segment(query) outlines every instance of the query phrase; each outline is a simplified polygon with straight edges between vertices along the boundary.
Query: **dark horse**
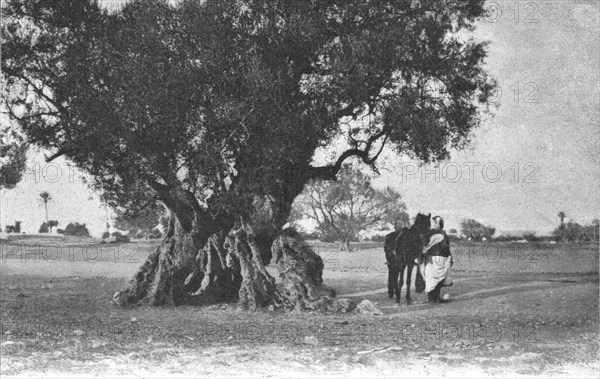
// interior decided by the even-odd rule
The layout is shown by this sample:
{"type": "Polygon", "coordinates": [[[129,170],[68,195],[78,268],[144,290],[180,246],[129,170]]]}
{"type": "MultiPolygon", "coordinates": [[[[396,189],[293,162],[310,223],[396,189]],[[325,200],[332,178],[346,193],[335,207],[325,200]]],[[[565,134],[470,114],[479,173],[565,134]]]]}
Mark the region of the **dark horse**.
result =
{"type": "Polygon", "coordinates": [[[393,298],[397,287],[397,282],[399,273],[398,270],[399,269],[396,260],[396,243],[400,235],[408,231],[408,228],[404,227],[386,235],[384,242],[384,248],[385,256],[388,268],[388,294],[389,298],[393,298]]]}
{"type": "MultiPolygon", "coordinates": [[[[411,304],[411,298],[410,293],[412,270],[417,265],[414,260],[420,260],[423,247],[423,238],[425,234],[431,227],[431,214],[427,215],[419,213],[416,217],[415,221],[412,227],[400,233],[396,239],[394,254],[395,258],[395,271],[390,270],[390,277],[393,274],[397,276],[397,280],[393,278],[397,284],[395,289],[396,303],[400,303],[401,291],[404,281],[404,271],[407,267],[406,282],[406,296],[407,304],[411,304]]],[[[392,279],[388,277],[388,291],[390,295],[390,285],[392,279]]],[[[421,274],[417,268],[417,279],[421,274]]],[[[388,255],[386,250],[386,256],[388,255]]]]}

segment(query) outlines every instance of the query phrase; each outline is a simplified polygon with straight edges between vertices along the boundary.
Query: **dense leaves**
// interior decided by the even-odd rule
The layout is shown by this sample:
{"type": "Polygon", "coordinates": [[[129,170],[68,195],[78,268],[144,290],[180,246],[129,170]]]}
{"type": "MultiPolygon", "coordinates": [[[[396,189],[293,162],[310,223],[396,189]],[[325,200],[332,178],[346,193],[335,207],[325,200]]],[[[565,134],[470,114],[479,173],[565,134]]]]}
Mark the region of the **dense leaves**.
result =
{"type": "Polygon", "coordinates": [[[201,203],[239,214],[254,195],[288,196],[289,203],[298,192],[287,193],[290,184],[316,177],[332,178],[346,157],[356,156],[373,165],[383,142],[422,160],[445,159],[451,146],[460,146],[478,122],[478,104],[484,104],[493,85],[482,69],[486,45],[461,38],[454,32],[471,26],[482,13],[482,1],[331,1],[272,1],[264,0],[180,1],[176,7],[159,0],[133,0],[113,14],[99,8],[94,1],[53,1],[26,0],[8,2],[5,13],[2,70],[10,87],[24,90],[12,92],[6,103],[31,141],[65,155],[94,176],[96,185],[114,202],[129,208],[141,205],[142,194],[176,188],[191,192],[201,203]],[[315,149],[328,143],[343,132],[349,149],[330,165],[317,169],[310,165],[315,149]]]}
{"type": "Polygon", "coordinates": [[[0,189],[12,189],[21,180],[26,164],[26,158],[27,146],[24,142],[23,137],[12,128],[7,124],[0,126],[0,189]]]}
{"type": "Polygon", "coordinates": [[[57,231],[58,233],[73,236],[80,236],[89,237],[90,235],[85,223],[81,224],[77,222],[73,223],[69,223],[64,230],[62,229],[58,229],[57,231]]]}

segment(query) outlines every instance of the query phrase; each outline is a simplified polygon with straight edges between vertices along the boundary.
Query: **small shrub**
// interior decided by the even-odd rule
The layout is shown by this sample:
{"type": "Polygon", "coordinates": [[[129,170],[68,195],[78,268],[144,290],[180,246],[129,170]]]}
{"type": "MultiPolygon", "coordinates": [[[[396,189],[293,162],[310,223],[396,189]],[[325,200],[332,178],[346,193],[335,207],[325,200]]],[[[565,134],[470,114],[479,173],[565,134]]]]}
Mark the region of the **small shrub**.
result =
{"type": "Polygon", "coordinates": [[[42,223],[38,231],[38,233],[47,233],[49,232],[49,228],[47,223],[45,222],[43,223],[42,223]]]}
{"type": "Polygon", "coordinates": [[[105,231],[102,235],[102,239],[106,239],[110,237],[110,233],[107,231],[105,231]]]}
{"type": "Polygon", "coordinates": [[[78,222],[74,223],[69,223],[65,229],[63,230],[60,229],[56,232],[63,234],[73,236],[82,236],[89,237],[90,235],[88,230],[85,224],[80,224],[78,222]]]}
{"type": "Polygon", "coordinates": [[[21,221],[15,221],[14,225],[7,225],[6,228],[6,233],[21,233],[21,221]]]}
{"type": "Polygon", "coordinates": [[[114,232],[113,231],[112,236],[115,237],[114,243],[126,243],[130,242],[130,237],[119,232],[114,232]]]}
{"type": "Polygon", "coordinates": [[[122,236],[116,237],[115,242],[118,243],[129,243],[130,241],[130,240],[129,236],[123,235],[122,236]]]}
{"type": "Polygon", "coordinates": [[[524,239],[530,242],[539,242],[544,240],[544,238],[542,237],[536,236],[535,233],[531,232],[528,232],[523,235],[523,237],[524,239]]]}

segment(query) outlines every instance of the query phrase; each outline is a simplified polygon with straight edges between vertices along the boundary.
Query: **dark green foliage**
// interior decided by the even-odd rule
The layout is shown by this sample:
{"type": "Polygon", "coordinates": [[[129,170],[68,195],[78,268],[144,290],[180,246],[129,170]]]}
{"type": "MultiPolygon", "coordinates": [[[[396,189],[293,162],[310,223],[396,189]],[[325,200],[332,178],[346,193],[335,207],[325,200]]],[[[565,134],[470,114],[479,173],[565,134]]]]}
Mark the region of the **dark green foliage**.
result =
{"type": "Polygon", "coordinates": [[[0,189],[12,189],[21,180],[26,164],[26,158],[27,146],[23,136],[8,125],[0,125],[0,189]]]}
{"type": "Polygon", "coordinates": [[[32,142],[64,154],[93,177],[95,186],[102,189],[111,203],[129,209],[143,206],[150,193],[159,193],[163,185],[189,190],[202,200],[231,213],[243,213],[246,195],[280,193],[289,184],[312,177],[332,178],[346,158],[353,156],[373,165],[383,143],[424,161],[447,158],[449,146],[461,147],[479,121],[478,103],[485,105],[494,85],[483,70],[485,44],[466,41],[450,33],[462,28],[472,29],[475,20],[483,14],[483,0],[414,2],[382,1],[268,1],[264,0],[184,2],[174,8],[159,0],[131,0],[118,13],[110,14],[98,8],[95,1],[59,2],[28,0],[8,2],[4,8],[2,69],[9,88],[22,87],[39,98],[32,102],[15,90],[7,103],[10,109],[27,102],[27,115],[15,118],[32,142]],[[340,132],[347,137],[348,150],[329,166],[313,168],[310,161],[316,148],[327,144],[340,132]]]}
{"type": "Polygon", "coordinates": [[[9,233],[20,233],[21,231],[21,221],[16,221],[15,220],[14,225],[7,225],[6,228],[6,232],[9,233]]]}
{"type": "Polygon", "coordinates": [[[90,235],[88,230],[85,224],[81,224],[77,222],[73,223],[69,223],[65,229],[58,229],[57,231],[58,233],[67,235],[72,236],[84,236],[89,237],[90,235]]]}
{"type": "Polygon", "coordinates": [[[50,220],[50,221],[42,223],[39,229],[38,233],[48,233],[52,231],[52,228],[58,226],[58,221],[54,220],[50,220]]]}
{"type": "Polygon", "coordinates": [[[523,239],[523,237],[520,237],[512,235],[504,235],[500,236],[494,237],[494,241],[501,242],[512,242],[517,241],[523,239]]]}
{"type": "Polygon", "coordinates": [[[126,243],[130,242],[130,237],[119,232],[113,232],[112,235],[115,239],[114,238],[114,243],[126,243]]]}
{"type": "Polygon", "coordinates": [[[570,242],[599,241],[599,225],[594,221],[589,225],[583,226],[575,222],[568,222],[562,224],[554,230],[552,234],[555,240],[563,242],[570,242]]]}
{"type": "Polygon", "coordinates": [[[480,241],[484,238],[488,241],[495,233],[495,228],[481,224],[481,223],[473,219],[466,219],[461,222],[461,232],[466,236],[476,241],[480,241]]]}
{"type": "Polygon", "coordinates": [[[38,231],[38,233],[48,233],[49,231],[49,229],[47,223],[43,222],[45,223],[42,223],[38,231]]]}
{"type": "Polygon", "coordinates": [[[551,240],[547,237],[539,236],[534,232],[525,232],[522,238],[530,242],[542,242],[547,240],[551,240]]]}

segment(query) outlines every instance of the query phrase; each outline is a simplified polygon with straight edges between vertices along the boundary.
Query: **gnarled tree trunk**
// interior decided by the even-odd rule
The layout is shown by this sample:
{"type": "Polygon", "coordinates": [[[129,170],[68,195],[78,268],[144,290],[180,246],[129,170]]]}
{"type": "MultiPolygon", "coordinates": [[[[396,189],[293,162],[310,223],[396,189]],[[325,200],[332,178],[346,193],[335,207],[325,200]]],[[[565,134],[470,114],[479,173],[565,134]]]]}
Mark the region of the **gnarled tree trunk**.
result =
{"type": "Polygon", "coordinates": [[[170,212],[169,224],[165,236],[154,253],[150,255],[131,280],[126,288],[114,295],[113,302],[119,305],[128,306],[141,304],[160,305],[175,305],[206,300],[235,297],[237,293],[234,276],[226,266],[223,249],[215,249],[215,246],[222,245],[226,232],[232,224],[227,217],[214,218],[200,205],[191,193],[183,191],[170,191],[163,188],[159,193],[159,198],[170,212]],[[199,299],[199,295],[204,295],[204,299],[199,299]]]}
{"type": "Polygon", "coordinates": [[[286,301],[281,295],[276,285],[275,280],[267,271],[264,264],[260,248],[253,235],[252,228],[248,225],[244,225],[229,234],[226,246],[230,254],[235,257],[235,261],[239,262],[240,272],[242,280],[239,292],[239,306],[253,310],[260,307],[264,307],[272,305],[278,308],[287,305],[286,301]]]}
{"type": "Polygon", "coordinates": [[[114,295],[113,302],[122,306],[142,304],[158,305],[199,304],[210,302],[238,300],[241,307],[252,309],[269,306],[302,309],[328,309],[334,295],[333,291],[322,286],[323,260],[295,233],[282,231],[291,207],[291,203],[268,197],[255,197],[250,207],[252,211],[238,218],[237,224],[232,222],[233,216],[216,220],[188,194],[176,198],[163,196],[163,201],[171,213],[169,228],[162,242],[143,264],[125,289],[114,295]],[[282,284],[278,284],[266,269],[274,253],[282,284]]]}
{"type": "Polygon", "coordinates": [[[114,295],[113,302],[124,306],[142,304],[146,303],[152,305],[175,305],[198,301],[194,296],[205,295],[207,301],[213,301],[219,298],[228,298],[235,297],[237,293],[235,278],[231,269],[221,262],[220,256],[224,254],[213,247],[214,241],[220,239],[220,234],[214,234],[207,238],[210,229],[203,232],[197,230],[187,231],[180,225],[178,221],[174,220],[169,230],[157,249],[146,260],[125,289],[114,295]]]}
{"type": "Polygon", "coordinates": [[[283,283],[283,295],[289,304],[299,310],[312,309],[330,310],[335,292],[331,289],[323,285],[322,273],[324,266],[322,258],[312,250],[294,229],[287,229],[273,242],[273,254],[279,269],[279,275],[283,283]]]}

